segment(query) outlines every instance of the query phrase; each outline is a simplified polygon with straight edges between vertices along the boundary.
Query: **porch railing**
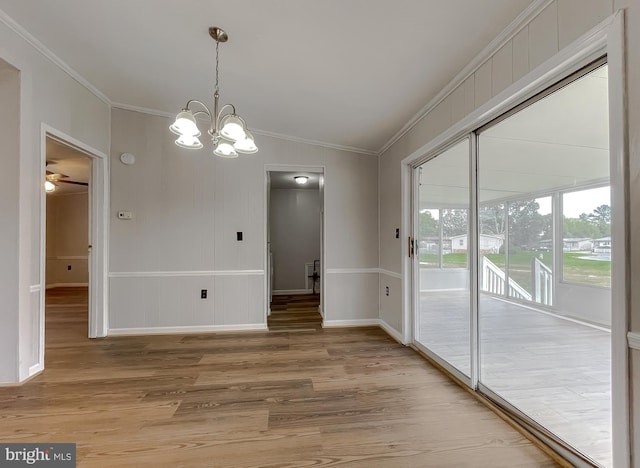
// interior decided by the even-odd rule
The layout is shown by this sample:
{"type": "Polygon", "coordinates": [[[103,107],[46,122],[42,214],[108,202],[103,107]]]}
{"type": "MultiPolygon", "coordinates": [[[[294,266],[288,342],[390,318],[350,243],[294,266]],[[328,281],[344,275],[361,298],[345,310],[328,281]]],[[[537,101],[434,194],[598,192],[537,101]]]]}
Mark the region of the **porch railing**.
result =
{"type": "Polygon", "coordinates": [[[552,270],[543,263],[539,259],[534,257],[532,260],[532,283],[534,294],[534,298],[535,302],[545,305],[552,306],[553,289],[553,275],[552,270]]]}
{"type": "Polygon", "coordinates": [[[508,287],[508,296],[514,298],[532,301],[532,295],[511,278],[506,279],[505,272],[488,259],[486,256],[481,256],[481,268],[482,276],[481,283],[483,291],[498,295],[505,296],[505,287],[508,287]]]}

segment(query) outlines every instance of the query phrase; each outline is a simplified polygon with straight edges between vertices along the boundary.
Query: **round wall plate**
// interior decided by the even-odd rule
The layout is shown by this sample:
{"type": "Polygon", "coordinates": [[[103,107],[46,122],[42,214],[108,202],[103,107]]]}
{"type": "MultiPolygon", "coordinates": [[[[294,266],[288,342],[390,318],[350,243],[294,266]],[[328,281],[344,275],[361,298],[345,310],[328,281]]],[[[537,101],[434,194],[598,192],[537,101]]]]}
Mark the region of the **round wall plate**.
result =
{"type": "Polygon", "coordinates": [[[133,165],[135,161],[135,158],[133,154],[129,153],[121,153],[120,158],[121,162],[126,165],[133,165]]]}

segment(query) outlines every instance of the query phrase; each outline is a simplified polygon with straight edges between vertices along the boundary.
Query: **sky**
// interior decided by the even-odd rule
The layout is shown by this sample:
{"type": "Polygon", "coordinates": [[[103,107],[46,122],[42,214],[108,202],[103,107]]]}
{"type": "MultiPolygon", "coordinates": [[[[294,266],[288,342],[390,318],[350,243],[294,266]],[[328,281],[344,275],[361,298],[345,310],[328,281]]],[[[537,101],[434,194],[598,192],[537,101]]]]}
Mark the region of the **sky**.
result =
{"type": "MultiPolygon", "coordinates": [[[[570,218],[578,218],[583,213],[589,214],[597,207],[603,205],[610,205],[610,186],[597,188],[567,193],[563,197],[563,208],[564,216],[570,218]]],[[[539,213],[543,215],[551,212],[551,197],[538,198],[537,200],[540,206],[539,213]]]]}

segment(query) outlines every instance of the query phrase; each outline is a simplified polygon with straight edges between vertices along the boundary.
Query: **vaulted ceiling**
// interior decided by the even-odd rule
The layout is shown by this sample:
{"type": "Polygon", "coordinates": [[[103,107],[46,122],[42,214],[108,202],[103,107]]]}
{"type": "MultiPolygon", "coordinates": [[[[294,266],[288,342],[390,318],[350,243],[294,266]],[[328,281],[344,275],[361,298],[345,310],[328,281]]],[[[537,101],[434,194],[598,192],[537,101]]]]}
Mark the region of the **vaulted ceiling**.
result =
{"type": "Polygon", "coordinates": [[[190,97],[211,102],[213,89],[215,42],[208,36],[208,26],[224,27],[231,39],[220,47],[220,86],[222,103],[233,103],[255,134],[268,133],[374,153],[382,147],[470,61],[532,2],[527,0],[182,0],[173,2],[153,0],[119,0],[99,1],[73,0],[0,0],[0,18],[15,23],[43,44],[115,104],[174,115],[190,97]]]}

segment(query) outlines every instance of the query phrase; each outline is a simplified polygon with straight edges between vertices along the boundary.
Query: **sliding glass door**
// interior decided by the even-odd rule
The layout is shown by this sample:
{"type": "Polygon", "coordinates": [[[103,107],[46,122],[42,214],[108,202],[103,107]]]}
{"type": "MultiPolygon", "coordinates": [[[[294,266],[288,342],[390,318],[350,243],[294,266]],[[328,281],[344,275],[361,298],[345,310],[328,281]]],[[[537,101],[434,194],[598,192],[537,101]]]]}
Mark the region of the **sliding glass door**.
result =
{"type": "Polygon", "coordinates": [[[470,140],[466,138],[416,169],[417,198],[415,202],[417,207],[416,220],[417,230],[415,239],[417,280],[418,284],[416,325],[415,334],[417,342],[435,357],[450,365],[463,376],[469,377],[471,368],[470,345],[470,280],[469,258],[470,236],[469,222],[470,204],[469,176],[470,140]]]}
{"type": "Polygon", "coordinates": [[[582,453],[607,466],[611,464],[611,359],[610,226],[607,76],[606,66],[594,70],[508,117],[478,132],[478,201],[480,207],[502,207],[501,215],[506,221],[494,235],[503,236],[504,242],[496,255],[480,252],[482,285],[479,300],[480,382],[483,389],[524,414],[582,453]]]}
{"type": "Polygon", "coordinates": [[[611,412],[611,235],[612,211],[609,186],[608,77],[606,64],[574,76],[485,126],[415,168],[414,198],[415,276],[414,338],[417,346],[469,384],[575,457],[605,466],[612,465],[611,412]]]}

